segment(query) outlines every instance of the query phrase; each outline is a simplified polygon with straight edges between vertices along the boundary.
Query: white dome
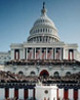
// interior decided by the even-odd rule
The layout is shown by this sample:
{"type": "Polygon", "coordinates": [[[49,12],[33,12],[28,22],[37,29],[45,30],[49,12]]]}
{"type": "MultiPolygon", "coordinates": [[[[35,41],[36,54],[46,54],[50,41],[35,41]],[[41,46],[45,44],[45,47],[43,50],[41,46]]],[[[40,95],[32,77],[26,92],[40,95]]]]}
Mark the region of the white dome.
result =
{"type": "MultiPolygon", "coordinates": [[[[54,23],[53,22],[46,14],[47,10],[45,8],[43,4],[43,9],[41,10],[41,14],[40,18],[37,19],[34,24],[31,30],[30,31],[30,36],[28,37],[28,41],[34,41],[33,37],[34,38],[39,37],[45,35],[43,36],[47,37],[45,36],[50,37],[52,38],[52,41],[59,41],[60,40],[58,35],[57,30],[54,23]]],[[[37,40],[37,39],[36,38],[36,40],[37,40]]],[[[49,42],[50,42],[50,41],[49,40],[49,42]]]]}
{"type": "Polygon", "coordinates": [[[47,16],[47,15],[43,16],[42,16],[38,19],[36,21],[33,26],[34,27],[44,25],[45,26],[49,26],[55,29],[56,30],[57,30],[52,20],[48,17],[47,16]]]}

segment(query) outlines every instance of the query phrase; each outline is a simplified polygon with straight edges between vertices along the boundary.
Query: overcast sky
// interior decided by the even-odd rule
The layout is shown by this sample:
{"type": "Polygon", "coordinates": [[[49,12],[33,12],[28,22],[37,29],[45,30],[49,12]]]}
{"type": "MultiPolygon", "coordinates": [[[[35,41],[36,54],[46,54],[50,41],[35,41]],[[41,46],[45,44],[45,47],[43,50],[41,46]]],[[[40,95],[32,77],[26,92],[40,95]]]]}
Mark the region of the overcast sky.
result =
{"type": "Polygon", "coordinates": [[[22,43],[26,41],[28,36],[29,36],[29,30],[32,28],[33,24],[36,20],[36,19],[40,17],[41,13],[42,5],[43,1],[47,2],[46,3],[47,14],[53,21],[58,30],[58,33],[62,42],[63,40],[66,43],[77,43],[79,47],[79,52],[80,50],[80,0],[4,0],[0,0],[0,51],[6,51],[10,50],[10,44],[13,43],[22,43]]]}

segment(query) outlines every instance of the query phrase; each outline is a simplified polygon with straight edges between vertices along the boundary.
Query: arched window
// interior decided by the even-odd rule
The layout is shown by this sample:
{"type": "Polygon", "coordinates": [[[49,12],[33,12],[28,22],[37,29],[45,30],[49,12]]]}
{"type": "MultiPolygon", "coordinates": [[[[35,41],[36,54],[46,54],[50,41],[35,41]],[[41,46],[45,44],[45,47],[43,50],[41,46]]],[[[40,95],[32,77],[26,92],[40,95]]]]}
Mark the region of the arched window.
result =
{"type": "Polygon", "coordinates": [[[42,28],[40,31],[42,32],[42,28]]]}
{"type": "Polygon", "coordinates": [[[47,33],[47,28],[46,31],[47,33]]]}
{"type": "Polygon", "coordinates": [[[33,71],[31,71],[30,74],[31,76],[35,76],[35,72],[33,71]]]}
{"type": "Polygon", "coordinates": [[[41,22],[42,24],[42,19],[41,22]]]}
{"type": "Polygon", "coordinates": [[[23,75],[23,72],[21,71],[18,72],[19,75],[23,75]]]}
{"type": "Polygon", "coordinates": [[[40,35],[40,37],[40,43],[42,40],[40,35]]]}
{"type": "Polygon", "coordinates": [[[45,76],[43,77],[49,76],[49,74],[47,70],[43,70],[40,72],[40,76],[45,76]]]}
{"type": "Polygon", "coordinates": [[[46,43],[48,39],[48,38],[47,36],[46,39],[46,43]]]}
{"type": "Polygon", "coordinates": [[[44,27],[43,29],[43,33],[45,31],[44,27]]]}
{"type": "Polygon", "coordinates": [[[66,76],[70,76],[71,74],[71,72],[66,72],[66,76]]]}
{"type": "Polygon", "coordinates": [[[39,34],[39,30],[38,28],[38,32],[39,34]]]}
{"type": "Polygon", "coordinates": [[[59,77],[59,72],[55,71],[57,72],[54,72],[54,77],[59,77]]]}
{"type": "Polygon", "coordinates": [[[37,33],[37,30],[34,32],[37,33]]]}

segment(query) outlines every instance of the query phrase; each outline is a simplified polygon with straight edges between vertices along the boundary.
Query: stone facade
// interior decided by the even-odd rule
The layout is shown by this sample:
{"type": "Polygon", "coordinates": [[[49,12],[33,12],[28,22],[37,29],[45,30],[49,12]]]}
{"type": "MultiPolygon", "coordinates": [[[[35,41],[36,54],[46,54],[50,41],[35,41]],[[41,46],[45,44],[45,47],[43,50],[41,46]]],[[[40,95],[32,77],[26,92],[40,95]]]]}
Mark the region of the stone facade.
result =
{"type": "Polygon", "coordinates": [[[0,66],[1,70],[10,71],[14,73],[18,73],[26,75],[34,75],[38,76],[44,74],[46,74],[50,76],[54,76],[56,75],[61,76],[65,76],[67,74],[76,73],[80,71],[80,66],[76,61],[80,62],[80,53],[78,51],[78,45],[76,44],[67,44],[61,41],[54,23],[53,22],[47,15],[47,11],[45,7],[44,5],[41,11],[41,15],[40,18],[37,19],[34,24],[30,31],[29,37],[28,38],[26,42],[19,44],[11,44],[10,48],[10,53],[0,53],[0,64],[4,64],[0,66]],[[41,64],[39,65],[40,62],[54,62],[55,60],[56,64],[41,64]],[[28,64],[28,61],[35,62],[39,64],[32,64],[33,65],[28,64]],[[5,66],[5,62],[12,62],[12,61],[16,63],[14,64],[15,63],[7,64],[5,66]],[[57,62],[58,60],[61,64],[57,64],[57,62]],[[18,62],[23,64],[19,65],[17,64],[18,62]],[[69,64],[73,62],[76,62],[73,64],[69,64]],[[25,66],[23,63],[26,62],[25,66]],[[63,64],[60,62],[64,62],[64,64],[63,64]],[[66,64],[66,63],[67,62],[69,63],[66,64]],[[4,58],[1,58],[2,57],[4,58]]]}

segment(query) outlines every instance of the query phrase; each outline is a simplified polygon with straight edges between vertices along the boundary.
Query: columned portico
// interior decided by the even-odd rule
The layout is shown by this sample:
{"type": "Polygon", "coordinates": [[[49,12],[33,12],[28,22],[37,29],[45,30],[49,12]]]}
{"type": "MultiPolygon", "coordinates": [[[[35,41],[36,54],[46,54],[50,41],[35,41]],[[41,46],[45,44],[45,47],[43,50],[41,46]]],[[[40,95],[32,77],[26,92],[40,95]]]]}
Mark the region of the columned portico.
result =
{"type": "MultiPolygon", "coordinates": [[[[62,76],[66,75],[67,72],[72,73],[80,72],[79,71],[80,69],[78,63],[74,65],[73,63],[77,62],[78,59],[80,62],[80,54],[77,49],[78,48],[77,44],[68,44],[61,41],[59,36],[58,33],[57,29],[54,23],[47,15],[47,10],[44,5],[43,8],[41,10],[41,15],[34,23],[29,33],[29,36],[25,42],[16,44],[17,43],[11,44],[11,55],[10,53],[11,59],[7,62],[9,63],[9,67],[8,64],[6,67],[4,64],[4,70],[7,71],[11,71],[17,73],[21,72],[21,69],[25,76],[26,75],[32,75],[29,73],[33,72],[34,73],[35,71],[35,75],[39,75],[39,73],[38,72],[42,70],[42,67],[47,70],[48,73],[53,76],[55,72],[56,73],[59,75],[63,75],[62,76]],[[39,68],[36,67],[39,66],[39,68]],[[71,66],[70,64],[71,62],[71,66]],[[47,65],[47,69],[46,67],[47,65]]],[[[5,62],[7,61],[3,55],[0,57],[3,57],[5,62]]],[[[47,74],[48,75],[45,71],[43,74],[47,74]]],[[[4,60],[2,58],[0,59],[4,60]]]]}

